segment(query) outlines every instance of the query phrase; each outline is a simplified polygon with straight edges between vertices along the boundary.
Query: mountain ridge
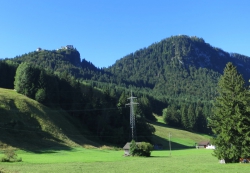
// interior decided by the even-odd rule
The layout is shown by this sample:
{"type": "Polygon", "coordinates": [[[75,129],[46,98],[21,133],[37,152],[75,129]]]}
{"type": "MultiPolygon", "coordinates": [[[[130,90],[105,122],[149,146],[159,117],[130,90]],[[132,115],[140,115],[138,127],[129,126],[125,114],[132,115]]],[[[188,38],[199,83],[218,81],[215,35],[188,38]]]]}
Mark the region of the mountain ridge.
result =
{"type": "Polygon", "coordinates": [[[133,86],[141,88],[147,88],[155,95],[165,95],[168,97],[175,97],[185,99],[191,99],[212,100],[217,95],[215,90],[219,77],[222,73],[227,62],[231,61],[238,69],[243,76],[245,80],[249,80],[250,62],[249,57],[236,53],[229,53],[219,48],[214,47],[205,42],[203,38],[199,38],[195,36],[179,35],[166,38],[145,48],[136,51],[118,60],[111,66],[107,68],[97,68],[90,62],[80,58],[80,53],[75,49],[64,49],[49,51],[34,52],[10,59],[13,61],[20,63],[25,61],[48,70],[57,75],[62,74],[66,75],[69,74],[75,78],[82,81],[96,81],[106,83],[111,83],[125,87],[133,86]],[[205,93],[200,89],[205,87],[205,93]]]}
{"type": "Polygon", "coordinates": [[[249,57],[234,53],[230,54],[218,48],[212,47],[201,38],[182,35],[183,36],[174,36],[153,44],[146,48],[142,49],[130,54],[119,60],[112,66],[108,70],[113,74],[117,75],[122,78],[130,79],[136,81],[132,78],[139,79],[143,79],[143,81],[137,81],[140,83],[146,83],[152,86],[157,85],[157,78],[161,78],[166,81],[168,81],[168,75],[175,75],[170,73],[166,74],[164,73],[168,70],[165,68],[178,68],[187,73],[186,76],[184,73],[184,78],[188,75],[192,75],[193,70],[197,71],[201,68],[211,70],[218,76],[216,78],[223,73],[223,70],[227,62],[231,61],[237,66],[239,70],[243,75],[245,79],[250,78],[248,74],[250,67],[250,61],[249,57]],[[196,69],[191,69],[190,67],[194,68],[196,69]]]}

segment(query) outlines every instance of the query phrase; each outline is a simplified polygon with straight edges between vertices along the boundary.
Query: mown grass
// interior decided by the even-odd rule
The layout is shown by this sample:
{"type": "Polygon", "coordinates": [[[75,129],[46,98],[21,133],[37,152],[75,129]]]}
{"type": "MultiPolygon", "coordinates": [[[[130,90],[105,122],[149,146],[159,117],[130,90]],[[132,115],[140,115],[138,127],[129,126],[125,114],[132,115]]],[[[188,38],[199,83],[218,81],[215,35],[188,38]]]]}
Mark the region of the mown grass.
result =
{"type": "Polygon", "coordinates": [[[174,150],[175,149],[194,148],[196,143],[203,141],[208,141],[210,140],[210,136],[202,134],[199,134],[183,130],[179,129],[177,129],[167,126],[163,121],[162,117],[160,116],[155,115],[157,122],[151,122],[151,124],[155,127],[156,131],[154,137],[153,135],[153,139],[154,143],[159,143],[163,144],[164,148],[167,149],[169,148],[169,134],[171,135],[170,138],[171,142],[171,146],[174,150]]]}
{"type": "Polygon", "coordinates": [[[218,160],[212,155],[213,150],[199,149],[173,150],[170,157],[170,154],[168,150],[160,151],[152,151],[152,157],[147,158],[133,157],[123,157],[123,151],[105,150],[93,149],[75,148],[69,151],[61,150],[53,150],[39,153],[34,153],[22,151],[18,151],[18,156],[23,157],[23,162],[19,163],[0,163],[0,168],[6,172],[30,173],[51,172],[59,173],[89,172],[93,173],[98,172],[137,172],[135,173],[154,172],[160,173],[163,172],[189,172],[193,173],[208,172],[223,172],[234,173],[238,172],[245,173],[250,171],[250,164],[242,164],[238,163],[234,164],[219,164],[218,160]]]}

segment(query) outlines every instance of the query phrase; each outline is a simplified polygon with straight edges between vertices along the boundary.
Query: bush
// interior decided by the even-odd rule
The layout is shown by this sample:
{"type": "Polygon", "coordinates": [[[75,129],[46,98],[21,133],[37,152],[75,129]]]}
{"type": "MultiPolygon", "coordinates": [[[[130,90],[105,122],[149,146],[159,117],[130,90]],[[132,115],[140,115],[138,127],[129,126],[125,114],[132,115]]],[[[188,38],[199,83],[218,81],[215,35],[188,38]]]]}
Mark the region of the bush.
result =
{"type": "Polygon", "coordinates": [[[153,151],[153,145],[149,144],[151,143],[142,142],[136,146],[139,148],[137,148],[138,152],[138,156],[144,156],[149,157],[151,154],[152,149],[153,151]]]}
{"type": "Polygon", "coordinates": [[[4,151],[4,155],[0,160],[2,162],[21,162],[22,160],[22,158],[18,158],[16,153],[15,153],[14,149],[8,149],[4,151]]]}
{"type": "Polygon", "coordinates": [[[143,142],[136,144],[134,140],[132,140],[130,146],[130,155],[135,156],[140,156],[149,157],[151,154],[152,149],[153,151],[153,145],[149,144],[151,143],[143,142]]]}
{"type": "Polygon", "coordinates": [[[129,151],[130,155],[134,156],[135,154],[136,156],[137,150],[137,146],[135,141],[133,139],[130,144],[130,150],[129,151]]]}

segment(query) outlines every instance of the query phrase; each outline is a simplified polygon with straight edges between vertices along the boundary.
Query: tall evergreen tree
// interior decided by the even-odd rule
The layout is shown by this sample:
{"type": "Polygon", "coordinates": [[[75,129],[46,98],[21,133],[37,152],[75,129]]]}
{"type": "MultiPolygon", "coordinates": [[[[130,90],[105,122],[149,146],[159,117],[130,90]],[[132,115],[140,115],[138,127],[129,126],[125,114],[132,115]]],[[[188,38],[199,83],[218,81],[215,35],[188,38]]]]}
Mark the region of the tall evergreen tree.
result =
{"type": "Polygon", "coordinates": [[[177,107],[177,106],[173,104],[173,105],[168,106],[168,108],[163,109],[163,118],[164,122],[168,124],[169,125],[176,127],[180,127],[181,125],[181,116],[180,112],[177,107]]]}
{"type": "Polygon", "coordinates": [[[188,108],[188,115],[189,129],[191,130],[195,130],[196,120],[195,108],[194,108],[193,104],[190,104],[188,108]]]}
{"type": "Polygon", "coordinates": [[[14,84],[14,86],[17,92],[25,95],[31,98],[34,98],[36,91],[37,82],[39,77],[39,70],[31,66],[30,64],[26,63],[21,63],[18,67],[16,71],[15,79],[14,84]]]}
{"type": "Polygon", "coordinates": [[[236,68],[232,63],[228,63],[224,69],[224,73],[221,77],[218,84],[218,90],[219,96],[216,98],[215,103],[213,110],[213,114],[210,121],[210,125],[212,129],[216,136],[213,141],[213,144],[216,145],[216,150],[214,150],[214,154],[217,158],[221,159],[225,159],[226,163],[238,162],[240,157],[245,157],[250,155],[250,123],[249,96],[249,92],[246,87],[243,77],[237,72],[236,68]]]}
{"type": "Polygon", "coordinates": [[[184,103],[184,105],[182,105],[181,110],[181,122],[184,129],[188,129],[189,127],[189,123],[187,115],[187,107],[184,103]]]}

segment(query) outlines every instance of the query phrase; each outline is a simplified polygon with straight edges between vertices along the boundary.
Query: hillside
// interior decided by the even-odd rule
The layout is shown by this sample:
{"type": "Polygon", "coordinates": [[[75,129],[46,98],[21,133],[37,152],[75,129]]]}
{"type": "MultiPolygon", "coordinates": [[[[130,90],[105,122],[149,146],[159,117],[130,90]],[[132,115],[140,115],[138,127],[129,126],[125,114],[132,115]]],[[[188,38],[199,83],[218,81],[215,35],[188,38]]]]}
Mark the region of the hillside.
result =
{"type": "Polygon", "coordinates": [[[232,62],[243,76],[247,81],[250,77],[249,73],[250,67],[250,61],[249,57],[234,53],[228,53],[219,48],[213,47],[201,38],[182,35],[180,36],[173,36],[151,45],[147,47],[136,51],[126,56],[119,60],[117,60],[115,64],[106,70],[118,78],[125,79],[130,82],[139,87],[146,87],[151,88],[153,93],[157,96],[164,95],[164,97],[181,99],[186,100],[203,100],[207,101],[212,100],[216,95],[216,88],[218,80],[224,69],[227,62],[232,62]]]}
{"type": "Polygon", "coordinates": [[[98,144],[87,139],[82,135],[77,127],[77,123],[73,121],[74,123],[71,122],[72,120],[66,112],[62,110],[54,110],[47,107],[23,95],[17,93],[13,90],[4,89],[0,88],[0,148],[5,148],[3,147],[10,146],[20,148],[26,150],[31,150],[39,148],[56,147],[66,147],[89,145],[96,145],[98,144]]]}
{"type": "Polygon", "coordinates": [[[176,129],[168,126],[163,122],[162,117],[159,117],[157,116],[158,121],[156,122],[151,122],[151,123],[154,127],[156,130],[154,137],[153,135],[153,140],[155,144],[162,144],[164,149],[166,150],[169,149],[169,135],[170,133],[171,148],[175,150],[176,149],[181,149],[194,148],[196,142],[197,143],[198,143],[202,141],[209,141],[211,137],[207,135],[195,133],[179,129],[176,129]]]}
{"type": "Polygon", "coordinates": [[[20,56],[17,56],[9,60],[19,64],[23,62],[27,62],[34,66],[38,67],[47,71],[49,71],[59,76],[63,74],[70,74],[70,75],[80,79],[89,79],[94,78],[97,74],[101,73],[101,70],[95,67],[92,63],[87,61],[84,59],[81,60],[80,53],[75,48],[69,49],[65,49],[61,48],[63,49],[53,50],[45,50],[35,51],[28,53],[26,53],[20,56]]]}

